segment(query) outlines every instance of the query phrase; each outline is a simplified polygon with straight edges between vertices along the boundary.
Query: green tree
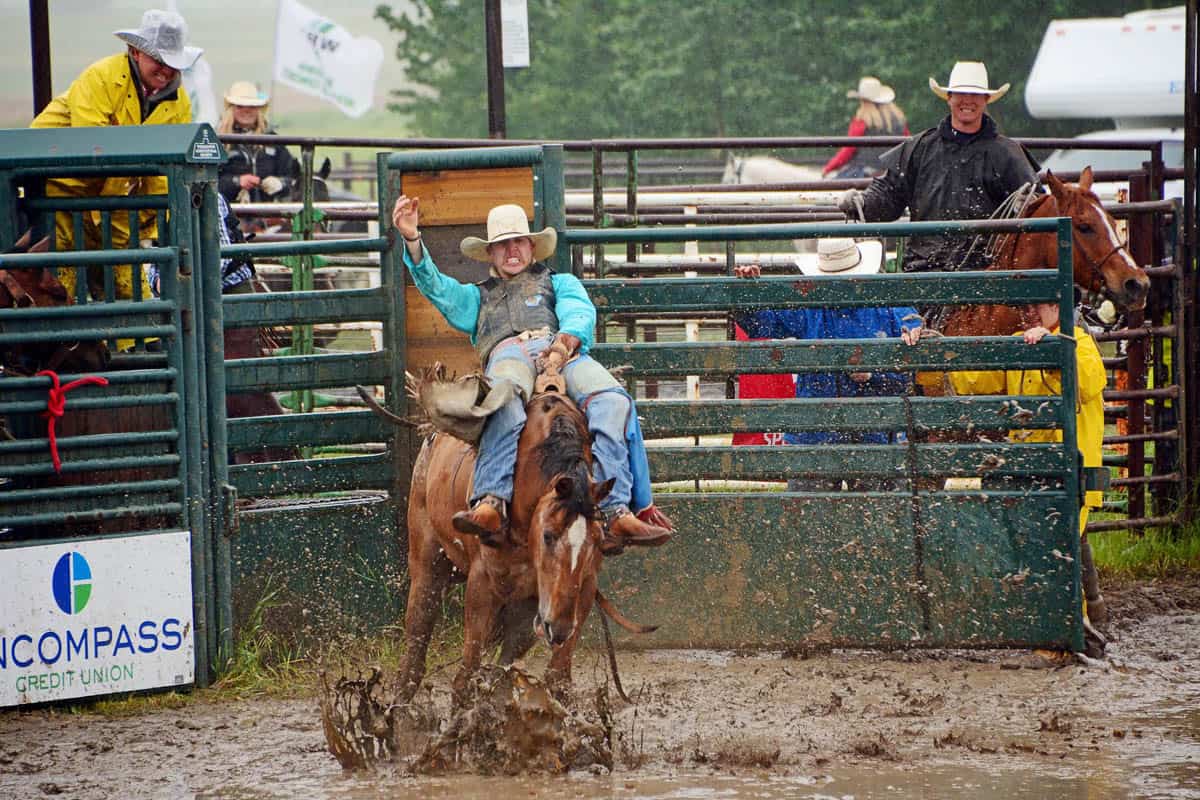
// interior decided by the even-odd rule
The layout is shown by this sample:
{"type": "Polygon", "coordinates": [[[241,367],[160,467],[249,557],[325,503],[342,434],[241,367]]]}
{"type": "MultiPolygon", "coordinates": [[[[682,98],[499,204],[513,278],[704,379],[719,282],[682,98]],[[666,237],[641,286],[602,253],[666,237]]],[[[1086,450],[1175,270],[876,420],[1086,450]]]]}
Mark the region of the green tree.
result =
{"type": "MultiPolygon", "coordinates": [[[[955,60],[985,60],[994,84],[1012,82],[1012,91],[991,112],[1011,135],[1066,135],[1109,125],[1107,120],[1038,121],[1029,117],[1023,103],[1024,84],[1049,20],[1056,18],[1120,15],[1139,8],[1167,6],[1162,0],[1010,0],[982,10],[946,0],[886,0],[850,5],[829,0],[771,2],[732,0],[528,0],[532,67],[506,71],[507,132],[511,138],[575,138],[820,135],[844,133],[854,106],[844,96],[862,74],[875,74],[894,87],[914,131],[936,124],[947,108],[926,86],[930,75],[944,83],[955,60]]],[[[478,0],[414,0],[411,12],[378,6],[376,13],[397,34],[396,55],[417,88],[397,93],[390,107],[411,115],[419,134],[440,137],[486,136],[487,114],[483,6],[478,0]]]]}

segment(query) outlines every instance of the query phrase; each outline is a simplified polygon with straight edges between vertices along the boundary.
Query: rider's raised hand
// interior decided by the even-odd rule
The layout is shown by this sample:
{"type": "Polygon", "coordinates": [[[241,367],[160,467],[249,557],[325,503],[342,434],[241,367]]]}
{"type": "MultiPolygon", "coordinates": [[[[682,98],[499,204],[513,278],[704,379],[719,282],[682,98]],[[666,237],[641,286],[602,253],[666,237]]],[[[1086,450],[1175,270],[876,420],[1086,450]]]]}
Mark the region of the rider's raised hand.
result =
{"type": "Polygon", "coordinates": [[[419,238],[419,215],[418,211],[419,203],[418,198],[411,198],[405,195],[400,195],[397,199],[392,212],[392,220],[394,225],[404,238],[410,242],[419,238]]]}

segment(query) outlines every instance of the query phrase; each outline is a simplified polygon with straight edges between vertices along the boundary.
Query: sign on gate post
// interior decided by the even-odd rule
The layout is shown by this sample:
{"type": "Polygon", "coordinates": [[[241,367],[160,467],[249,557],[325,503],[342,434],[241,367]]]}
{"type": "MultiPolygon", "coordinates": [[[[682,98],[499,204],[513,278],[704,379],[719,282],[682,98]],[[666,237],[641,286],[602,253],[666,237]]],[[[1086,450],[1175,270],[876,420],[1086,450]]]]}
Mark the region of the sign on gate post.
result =
{"type": "Polygon", "coordinates": [[[163,687],[182,686],[194,683],[194,638],[190,532],[180,531],[96,540],[81,540],[0,550],[0,706],[12,706],[163,687]]]}

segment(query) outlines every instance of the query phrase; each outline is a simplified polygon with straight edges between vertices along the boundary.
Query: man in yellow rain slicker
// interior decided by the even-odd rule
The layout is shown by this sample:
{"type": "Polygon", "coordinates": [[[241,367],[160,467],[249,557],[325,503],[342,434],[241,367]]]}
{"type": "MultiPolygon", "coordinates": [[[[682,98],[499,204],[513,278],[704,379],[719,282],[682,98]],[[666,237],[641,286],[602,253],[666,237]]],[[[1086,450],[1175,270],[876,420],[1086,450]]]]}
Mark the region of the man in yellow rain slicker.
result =
{"type": "MultiPolygon", "coordinates": [[[[186,45],[187,26],[182,16],[174,12],[153,9],[145,12],[138,28],[113,32],[128,48],[91,64],[74,80],[67,91],[53,99],[31,124],[32,128],[185,124],[193,121],[190,101],[180,82],[180,71],[193,65],[203,51],[186,45]]],[[[60,178],[47,180],[47,197],[126,196],[136,194],[165,194],[166,176],[135,177],[81,178],[60,178]]],[[[131,241],[128,211],[111,212],[111,248],[122,249],[157,236],[155,212],[148,210],[139,212],[139,234],[131,241]]],[[[83,213],[85,249],[99,249],[102,244],[101,214],[95,211],[83,213]]],[[[56,250],[75,249],[73,225],[70,213],[56,213],[56,250]]],[[[124,265],[114,269],[118,298],[127,299],[134,297],[131,267],[124,265]]],[[[75,269],[62,269],[59,277],[70,293],[74,293],[75,269]]],[[[142,298],[152,296],[143,274],[142,298]]]]}

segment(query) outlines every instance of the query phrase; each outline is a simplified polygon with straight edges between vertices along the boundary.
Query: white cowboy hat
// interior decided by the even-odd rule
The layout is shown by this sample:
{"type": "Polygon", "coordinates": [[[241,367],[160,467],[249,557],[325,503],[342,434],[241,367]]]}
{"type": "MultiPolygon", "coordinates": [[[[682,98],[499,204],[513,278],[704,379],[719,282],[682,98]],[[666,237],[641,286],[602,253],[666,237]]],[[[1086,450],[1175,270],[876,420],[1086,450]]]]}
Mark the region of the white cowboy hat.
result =
{"type": "Polygon", "coordinates": [[[242,107],[265,107],[270,100],[264,93],[260,92],[254,84],[248,81],[237,81],[232,84],[224,96],[225,103],[242,107]]]}
{"type": "Polygon", "coordinates": [[[857,89],[847,91],[846,98],[864,100],[879,104],[891,103],[895,98],[895,92],[893,88],[882,83],[878,78],[871,76],[865,76],[860,79],[857,89]]]}
{"type": "Polygon", "coordinates": [[[874,274],[879,272],[882,262],[883,249],[882,242],[875,240],[856,243],[852,238],[830,238],[818,240],[816,260],[797,260],[797,264],[804,275],[833,275],[844,276],[866,274],[874,274]]]}
{"type": "Polygon", "coordinates": [[[986,95],[988,104],[997,100],[1009,91],[1011,83],[1006,83],[995,89],[988,88],[988,76],[985,64],[981,62],[961,61],[954,64],[947,86],[940,86],[933,77],[929,77],[929,87],[939,98],[948,99],[949,93],[973,94],[986,95]]]}
{"type": "Polygon", "coordinates": [[[189,69],[203,53],[203,49],[185,45],[188,31],[186,22],[178,13],[156,9],[144,11],[140,27],[136,29],[114,31],[114,35],[136,49],[177,70],[189,69]]]}
{"type": "Polygon", "coordinates": [[[533,261],[541,261],[554,254],[558,235],[553,227],[548,227],[537,233],[531,233],[528,220],[522,207],[514,204],[507,204],[493,207],[487,216],[487,240],[476,237],[467,237],[462,240],[460,247],[462,253],[471,259],[491,263],[491,258],[487,251],[488,245],[522,237],[530,238],[533,243],[533,261]]]}

